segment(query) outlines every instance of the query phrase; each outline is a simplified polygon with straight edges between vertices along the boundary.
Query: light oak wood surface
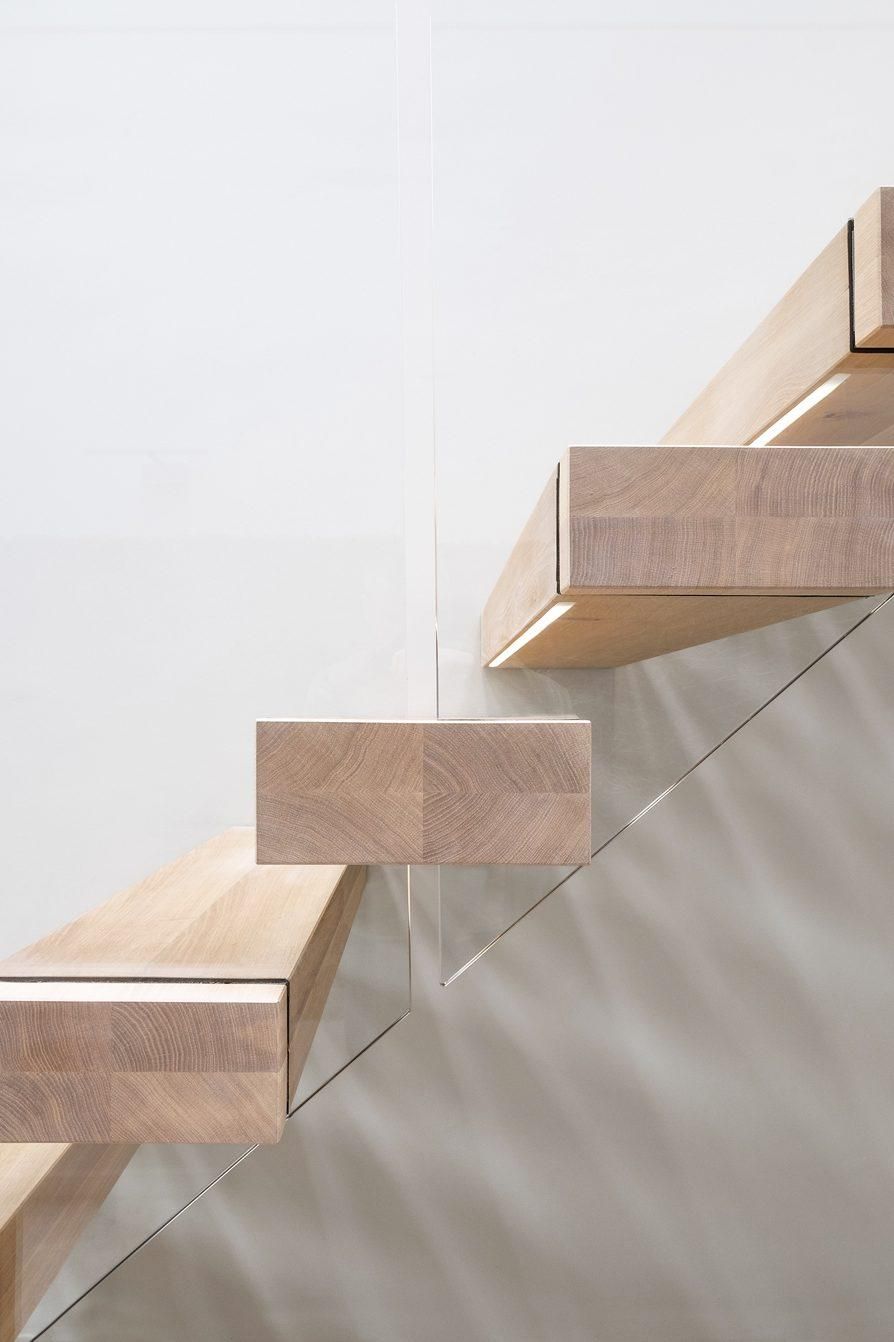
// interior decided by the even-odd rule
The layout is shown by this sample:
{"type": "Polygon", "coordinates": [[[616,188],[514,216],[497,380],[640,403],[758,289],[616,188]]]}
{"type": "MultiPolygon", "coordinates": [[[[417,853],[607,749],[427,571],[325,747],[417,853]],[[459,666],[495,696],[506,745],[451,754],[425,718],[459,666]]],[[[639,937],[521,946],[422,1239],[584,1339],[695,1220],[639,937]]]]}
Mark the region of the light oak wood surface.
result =
{"type": "Polygon", "coordinates": [[[278,1139],[286,1111],[286,990],[283,984],[192,984],[19,981],[0,982],[0,1138],[6,1140],[94,1142],[179,1141],[233,1142],[278,1139]]]}
{"type": "Polygon", "coordinates": [[[879,188],[855,214],[853,238],[854,305],[854,334],[857,347],[894,347],[894,188],[879,188]]]}
{"type": "MultiPolygon", "coordinates": [[[[616,666],[769,624],[894,587],[894,449],[884,448],[678,447],[572,448],[560,462],[556,552],[560,578],[550,604],[572,602],[571,608],[502,663],[508,668],[616,666]]],[[[490,623],[487,607],[482,622],[482,643],[486,663],[524,631],[490,623]]]]}
{"type": "Polygon", "coordinates": [[[13,1342],[40,1300],[84,1228],[110,1191],[131,1158],[134,1146],[0,1144],[0,1342],[13,1342]]]}
{"type": "Polygon", "coordinates": [[[91,912],[0,964],[0,1141],[71,1142],[276,1142],[362,892],[366,872],[338,864],[309,868],[256,866],[253,829],[228,830],[91,912]]]}
{"type": "Polygon", "coordinates": [[[473,865],[495,863],[576,865],[590,861],[590,723],[576,720],[517,720],[381,722],[290,721],[258,723],[258,859],[260,863],[366,862],[473,865]]]}
{"type": "Polygon", "coordinates": [[[483,659],[486,663],[549,607],[556,598],[558,570],[556,547],[558,470],[551,474],[538,502],[523,529],[487,602],[483,616],[482,629],[487,641],[482,647],[483,659]]]}
{"type": "Polygon", "coordinates": [[[603,593],[576,598],[571,609],[503,664],[512,668],[542,669],[605,668],[625,665],[818,611],[854,598],[797,597],[750,595],[607,594],[603,593]]]}
{"type": "Polygon", "coordinates": [[[850,447],[894,444],[894,370],[871,368],[852,373],[828,395],[773,437],[772,447],[816,445],[850,447]]]}
{"type": "Polygon", "coordinates": [[[853,293],[855,349],[851,348],[851,284],[846,223],[683,413],[661,441],[666,444],[704,445],[713,444],[745,445],[752,442],[830,378],[870,371],[885,375],[870,391],[876,406],[872,416],[864,416],[860,398],[872,385],[859,379],[844,393],[844,383],[800,418],[787,433],[772,442],[806,445],[836,443],[851,445],[894,442],[889,426],[894,425],[894,354],[865,352],[865,348],[894,346],[894,191],[881,187],[855,212],[853,235],[854,262],[853,293]],[[882,413],[887,433],[882,439],[866,433],[864,419],[878,419],[883,396],[887,407],[882,413]],[[831,435],[823,431],[827,421],[835,426],[831,435]]]}
{"type": "Polygon", "coordinates": [[[559,574],[562,595],[642,590],[744,592],[820,595],[864,594],[884,590],[894,582],[894,448],[867,448],[610,447],[570,449],[561,465],[560,531],[568,537],[567,558],[559,574]]]}

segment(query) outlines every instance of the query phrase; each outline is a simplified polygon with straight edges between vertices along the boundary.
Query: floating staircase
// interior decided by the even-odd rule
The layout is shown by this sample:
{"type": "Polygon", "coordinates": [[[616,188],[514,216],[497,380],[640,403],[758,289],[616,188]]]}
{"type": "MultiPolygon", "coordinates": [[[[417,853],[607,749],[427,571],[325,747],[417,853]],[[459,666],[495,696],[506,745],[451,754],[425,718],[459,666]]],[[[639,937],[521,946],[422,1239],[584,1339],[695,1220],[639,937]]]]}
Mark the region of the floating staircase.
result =
{"type": "MultiPolygon", "coordinates": [[[[388,723],[279,721],[258,724],[258,842],[252,829],[230,829],[100,907],[0,964],[0,1155],[0,1342],[11,1342],[140,1142],[274,1142],[279,1138],[359,904],[368,862],[577,865],[590,859],[590,724],[560,719],[388,723]]],[[[487,604],[482,621],[482,657],[489,668],[616,666],[894,588],[894,367],[894,189],[884,188],[858,211],[656,447],[572,447],[553,470],[487,604]]]]}

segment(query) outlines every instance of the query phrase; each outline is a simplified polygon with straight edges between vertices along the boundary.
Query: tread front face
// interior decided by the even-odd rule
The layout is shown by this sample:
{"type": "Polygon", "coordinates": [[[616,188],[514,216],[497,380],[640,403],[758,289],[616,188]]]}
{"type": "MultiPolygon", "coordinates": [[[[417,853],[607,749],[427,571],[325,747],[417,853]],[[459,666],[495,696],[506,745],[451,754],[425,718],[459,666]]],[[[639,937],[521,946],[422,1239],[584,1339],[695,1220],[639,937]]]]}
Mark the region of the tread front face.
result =
{"type": "Polygon", "coordinates": [[[258,862],[455,864],[578,865],[590,861],[590,723],[576,720],[505,720],[398,722],[288,721],[258,723],[258,862]]]}

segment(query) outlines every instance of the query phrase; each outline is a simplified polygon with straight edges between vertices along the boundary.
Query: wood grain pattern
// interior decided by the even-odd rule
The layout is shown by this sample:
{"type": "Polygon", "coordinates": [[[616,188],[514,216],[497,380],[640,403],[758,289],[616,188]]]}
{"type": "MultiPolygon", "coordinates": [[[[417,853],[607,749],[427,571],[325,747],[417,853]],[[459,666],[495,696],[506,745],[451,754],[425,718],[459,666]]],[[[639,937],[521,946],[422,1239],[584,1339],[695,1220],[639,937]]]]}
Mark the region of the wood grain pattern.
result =
{"type": "MultiPolygon", "coordinates": [[[[502,663],[506,668],[616,666],[773,623],[894,587],[894,448],[877,448],[686,447],[572,448],[563,460],[559,471],[560,589],[554,601],[573,602],[572,608],[502,663]]],[[[505,647],[522,631],[508,630],[505,647]]]]}
{"type": "Polygon", "coordinates": [[[128,1146],[0,1144],[0,1342],[13,1342],[61,1267],[70,1250],[127,1165],[135,1148],[128,1146]]]}
{"type": "Polygon", "coordinates": [[[557,472],[553,471],[528,521],[525,525],[487,602],[482,617],[482,655],[485,664],[551,605],[557,593],[557,472]]]}
{"type": "Polygon", "coordinates": [[[301,1013],[309,1004],[317,1021],[338,963],[332,946],[343,947],[362,892],[366,872],[336,864],[310,868],[256,866],[252,829],[233,829],[219,836],[33,946],[0,963],[0,1141],[136,1142],[141,1141],[276,1142],[315,1028],[301,1013]],[[289,1041],[301,1032],[301,1063],[289,1056],[289,1041]]]}
{"type": "Polygon", "coordinates": [[[856,345],[894,347],[894,188],[880,188],[867,200],[854,216],[854,333],[856,345]]]}
{"type": "Polygon", "coordinates": [[[572,448],[563,460],[562,473],[569,480],[567,509],[559,517],[570,536],[570,562],[559,583],[563,596],[599,591],[758,592],[805,595],[867,594],[894,586],[894,448],[639,448],[572,448]]]}
{"type": "Polygon", "coordinates": [[[256,978],[276,980],[290,978],[304,946],[345,874],[343,865],[272,871],[257,868],[254,856],[255,833],[252,827],[233,827],[209,840],[70,923],[0,963],[0,977],[154,978],[256,978]]]}
{"type": "Polygon", "coordinates": [[[334,853],[347,863],[397,863],[421,860],[423,727],[417,722],[306,722],[259,722],[257,728],[258,862],[263,863],[295,862],[292,852],[304,853],[303,863],[331,862],[334,853]],[[287,836],[286,849],[278,841],[287,836]]]}
{"type": "Polygon", "coordinates": [[[575,865],[590,860],[590,723],[575,721],[486,720],[462,722],[331,723],[316,721],[282,721],[258,723],[258,854],[260,862],[330,862],[335,859],[433,864],[542,864],[575,865]]]}
{"type": "Polygon", "coordinates": [[[894,445],[894,356],[887,358],[888,368],[854,371],[827,396],[800,416],[786,429],[774,436],[772,447],[822,445],[826,446],[881,445],[894,445]]]}
{"type": "Polygon", "coordinates": [[[0,1141],[121,1143],[141,1141],[239,1142],[253,1140],[278,1141],[286,1113],[286,988],[281,984],[80,983],[5,981],[0,984],[0,1141]]]}
{"type": "Polygon", "coordinates": [[[423,772],[423,862],[435,864],[587,864],[590,859],[590,785],[591,759],[589,722],[570,720],[533,722],[433,722],[425,725],[423,772]]]}

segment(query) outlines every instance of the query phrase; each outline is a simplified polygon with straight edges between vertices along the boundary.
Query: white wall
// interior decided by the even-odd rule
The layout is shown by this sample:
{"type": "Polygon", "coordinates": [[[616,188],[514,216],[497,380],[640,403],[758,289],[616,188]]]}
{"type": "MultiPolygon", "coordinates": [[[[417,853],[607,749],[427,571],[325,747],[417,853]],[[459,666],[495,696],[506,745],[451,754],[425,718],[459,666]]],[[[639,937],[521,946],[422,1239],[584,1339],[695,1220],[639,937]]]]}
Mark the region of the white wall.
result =
{"type": "Polygon", "coordinates": [[[1,952],[11,952],[226,825],[253,819],[254,721],[261,716],[405,713],[403,492],[397,122],[392,15],[388,4],[38,3],[0,3],[0,287],[3,291],[0,527],[4,653],[0,669],[4,762],[0,806],[7,832],[1,952]]]}
{"type": "MultiPolygon", "coordinates": [[[[0,4],[0,508],[0,795],[5,857],[0,919],[0,956],[16,950],[229,825],[253,822],[254,722],[273,715],[403,715],[406,707],[399,161],[393,13],[388,2],[76,3],[0,4]]],[[[322,1082],[408,1007],[406,873],[379,873],[370,881],[299,1094],[322,1082]]],[[[65,1304],[240,1155],[238,1148],[146,1148],[120,1184],[124,1218],[102,1223],[71,1266],[65,1304]]]]}
{"type": "MultiPolygon", "coordinates": [[[[873,186],[894,179],[886,96],[894,34],[882,5],[658,5],[438,3],[431,45],[434,183],[428,173],[427,8],[400,0],[400,67],[395,71],[389,6],[243,6],[103,9],[84,0],[73,33],[70,7],[0,5],[3,34],[3,152],[22,165],[1,205],[16,245],[7,255],[18,322],[6,326],[8,490],[11,657],[7,665],[10,949],[206,832],[250,813],[250,724],[259,711],[400,713],[430,696],[430,443],[437,440],[441,709],[474,712],[485,693],[473,652],[479,602],[550,466],[569,442],[653,441],[873,186]],[[419,644],[404,683],[404,600],[419,644]]],[[[282,1147],[250,1158],[52,1330],[61,1339],[471,1339],[866,1340],[891,1337],[891,1096],[885,1083],[892,961],[886,910],[890,615],[871,620],[449,989],[437,987],[433,886],[419,878],[415,1013],[294,1119],[282,1147]]],[[[604,712],[623,699],[642,732],[606,782],[623,795],[646,750],[707,731],[680,667],[669,660],[600,694],[604,712]]],[[[707,672],[717,708],[742,699],[742,644],[729,643],[707,672]]],[[[743,664],[772,693],[789,665],[772,640],[743,664]]],[[[514,693],[542,711],[537,679],[514,693]]],[[[118,1206],[94,1233],[120,1237],[118,1206]]],[[[65,1305],[78,1285],[75,1265],[55,1298],[65,1305]]]]}

